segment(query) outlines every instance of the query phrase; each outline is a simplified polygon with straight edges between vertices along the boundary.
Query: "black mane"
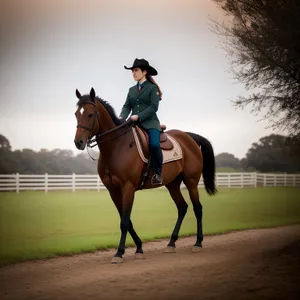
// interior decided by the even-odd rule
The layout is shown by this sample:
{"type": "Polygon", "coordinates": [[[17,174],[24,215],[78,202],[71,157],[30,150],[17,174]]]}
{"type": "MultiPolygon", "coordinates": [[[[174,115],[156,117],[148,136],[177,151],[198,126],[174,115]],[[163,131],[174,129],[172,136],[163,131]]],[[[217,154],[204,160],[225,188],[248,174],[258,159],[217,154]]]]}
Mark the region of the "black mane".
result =
{"type": "Polygon", "coordinates": [[[119,118],[116,114],[114,108],[106,101],[97,96],[92,100],[90,97],[90,95],[83,95],[77,103],[77,106],[81,107],[82,106],[85,104],[90,103],[92,103],[91,102],[95,104],[95,99],[97,99],[105,108],[108,112],[116,126],[118,126],[125,122],[124,121],[124,120],[119,118]]]}

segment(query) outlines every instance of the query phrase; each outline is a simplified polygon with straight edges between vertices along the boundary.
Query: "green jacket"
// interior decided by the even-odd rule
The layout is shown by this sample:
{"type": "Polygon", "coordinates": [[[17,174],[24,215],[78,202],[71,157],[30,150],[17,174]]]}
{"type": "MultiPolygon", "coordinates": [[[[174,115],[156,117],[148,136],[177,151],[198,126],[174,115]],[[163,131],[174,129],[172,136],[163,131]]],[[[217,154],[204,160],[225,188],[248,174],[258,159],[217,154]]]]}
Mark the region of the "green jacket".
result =
{"type": "Polygon", "coordinates": [[[122,108],[120,116],[121,118],[126,119],[132,110],[132,115],[138,115],[142,127],[146,129],[155,128],[161,131],[160,122],[156,114],[159,106],[160,96],[159,98],[158,90],[157,86],[146,80],[142,85],[141,91],[139,91],[137,85],[130,88],[127,96],[126,101],[122,108]]]}

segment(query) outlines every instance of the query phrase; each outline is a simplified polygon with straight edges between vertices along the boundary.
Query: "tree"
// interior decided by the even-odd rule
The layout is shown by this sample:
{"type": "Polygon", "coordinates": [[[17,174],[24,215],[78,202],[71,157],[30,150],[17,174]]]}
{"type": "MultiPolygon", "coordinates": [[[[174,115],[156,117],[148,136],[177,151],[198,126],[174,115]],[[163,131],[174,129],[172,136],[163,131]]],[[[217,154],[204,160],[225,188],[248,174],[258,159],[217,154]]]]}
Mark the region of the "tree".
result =
{"type": "Polygon", "coordinates": [[[270,121],[271,126],[287,130],[291,135],[300,134],[300,9],[300,0],[279,0],[275,1],[263,0],[214,0],[219,7],[231,18],[231,23],[227,25],[214,22],[214,30],[224,41],[224,48],[231,60],[233,74],[238,81],[244,84],[247,90],[252,90],[252,94],[246,97],[241,97],[234,103],[238,107],[243,108],[248,105],[252,105],[252,112],[258,113],[265,108],[264,117],[270,121]]]}
{"type": "Polygon", "coordinates": [[[0,134],[0,149],[2,150],[6,150],[11,151],[11,146],[9,140],[4,136],[0,134]]]}
{"type": "Polygon", "coordinates": [[[295,149],[295,145],[291,146],[291,142],[295,141],[284,136],[272,134],[261,138],[258,143],[253,143],[251,148],[247,151],[246,158],[243,162],[244,167],[253,167],[258,170],[262,172],[300,172],[300,152],[296,153],[294,149],[295,149]]]}
{"type": "Polygon", "coordinates": [[[235,169],[240,169],[241,166],[240,161],[240,160],[233,155],[229,153],[220,153],[215,157],[216,163],[217,168],[228,167],[235,169]]]}

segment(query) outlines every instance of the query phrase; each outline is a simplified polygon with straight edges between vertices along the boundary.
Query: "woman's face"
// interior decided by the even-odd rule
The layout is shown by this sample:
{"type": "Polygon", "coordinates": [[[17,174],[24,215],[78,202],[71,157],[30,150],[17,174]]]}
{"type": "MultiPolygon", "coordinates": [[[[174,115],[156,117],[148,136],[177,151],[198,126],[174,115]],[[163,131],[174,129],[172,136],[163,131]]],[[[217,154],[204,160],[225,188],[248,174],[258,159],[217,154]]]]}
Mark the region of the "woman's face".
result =
{"type": "Polygon", "coordinates": [[[132,71],[133,77],[135,81],[139,81],[143,79],[146,75],[147,71],[144,70],[143,72],[140,68],[134,68],[132,71]]]}

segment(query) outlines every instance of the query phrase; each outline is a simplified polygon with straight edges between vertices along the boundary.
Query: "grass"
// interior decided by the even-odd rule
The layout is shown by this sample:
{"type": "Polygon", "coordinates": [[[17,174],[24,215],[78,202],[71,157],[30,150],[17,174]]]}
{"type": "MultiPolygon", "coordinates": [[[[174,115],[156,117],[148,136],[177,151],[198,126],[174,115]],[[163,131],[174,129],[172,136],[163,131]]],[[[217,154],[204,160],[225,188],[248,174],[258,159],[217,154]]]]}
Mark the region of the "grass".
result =
{"type": "MultiPolygon", "coordinates": [[[[39,259],[109,248],[117,246],[120,235],[118,214],[106,191],[98,192],[50,192],[46,194],[41,192],[1,193],[0,204],[0,265],[32,259],[39,259]]],[[[204,234],[215,234],[244,229],[268,227],[300,223],[300,202],[299,189],[293,188],[262,188],[250,189],[221,189],[216,197],[209,197],[204,190],[200,188],[201,201],[203,205],[203,222],[204,234]]],[[[158,238],[169,237],[175,224],[177,213],[176,207],[165,189],[137,192],[132,215],[132,220],[136,230],[144,242],[158,238]]],[[[196,223],[187,191],[183,189],[183,193],[189,205],[189,209],[180,232],[180,236],[196,234],[196,223]]],[[[133,245],[131,237],[127,237],[127,245],[133,245]]]]}

